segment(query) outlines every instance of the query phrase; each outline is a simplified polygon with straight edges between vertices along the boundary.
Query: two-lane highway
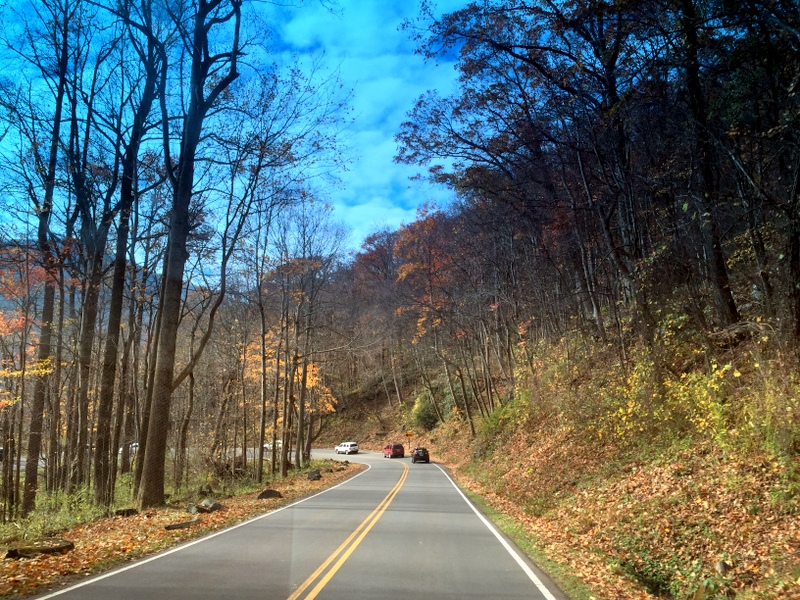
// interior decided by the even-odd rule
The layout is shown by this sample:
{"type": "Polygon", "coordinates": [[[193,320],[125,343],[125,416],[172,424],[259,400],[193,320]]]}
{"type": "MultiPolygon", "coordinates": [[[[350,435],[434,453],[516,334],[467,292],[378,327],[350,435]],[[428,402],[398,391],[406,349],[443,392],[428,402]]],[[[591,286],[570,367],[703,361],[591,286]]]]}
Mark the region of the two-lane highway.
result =
{"type": "MultiPolygon", "coordinates": [[[[267,599],[373,600],[380,599],[559,599],[564,597],[551,585],[549,590],[533,565],[499,534],[471,504],[437,464],[411,464],[409,459],[385,459],[378,453],[363,453],[346,458],[369,465],[369,469],[336,487],[233,528],[206,537],[41,598],[138,600],[267,599]]],[[[333,451],[314,451],[315,458],[334,457],[333,451]]]]}

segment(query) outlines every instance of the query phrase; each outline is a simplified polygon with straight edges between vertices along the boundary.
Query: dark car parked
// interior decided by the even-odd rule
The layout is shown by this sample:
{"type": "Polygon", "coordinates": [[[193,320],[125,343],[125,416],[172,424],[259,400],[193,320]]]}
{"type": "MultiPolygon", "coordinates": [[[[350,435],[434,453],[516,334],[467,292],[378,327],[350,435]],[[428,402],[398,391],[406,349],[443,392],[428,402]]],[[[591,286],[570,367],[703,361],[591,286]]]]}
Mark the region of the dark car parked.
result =
{"type": "Polygon", "coordinates": [[[430,463],[430,458],[429,453],[427,449],[423,447],[419,447],[412,450],[411,459],[412,463],[421,462],[430,463]]]}
{"type": "Polygon", "coordinates": [[[404,448],[402,444],[390,443],[385,446],[383,450],[384,457],[395,458],[395,457],[404,458],[404,448]]]}

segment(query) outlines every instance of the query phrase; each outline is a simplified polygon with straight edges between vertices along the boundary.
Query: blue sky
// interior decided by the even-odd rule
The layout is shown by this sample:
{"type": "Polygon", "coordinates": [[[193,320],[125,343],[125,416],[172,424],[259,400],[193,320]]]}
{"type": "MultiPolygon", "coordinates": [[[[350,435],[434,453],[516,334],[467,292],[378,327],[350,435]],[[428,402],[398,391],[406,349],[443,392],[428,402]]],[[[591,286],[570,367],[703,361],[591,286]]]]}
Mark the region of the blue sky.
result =
{"type": "MultiPolygon", "coordinates": [[[[407,33],[398,29],[404,20],[418,16],[418,0],[338,0],[333,14],[318,2],[307,2],[304,7],[283,14],[284,21],[277,30],[282,44],[300,52],[324,50],[327,62],[332,67],[338,66],[343,84],[353,90],[354,123],[349,138],[353,158],[348,171],[340,174],[342,189],[327,190],[334,209],[334,218],[345,223],[352,231],[351,247],[358,248],[367,235],[383,227],[394,229],[415,219],[416,209],[423,203],[433,201],[442,206],[451,198],[449,191],[422,181],[410,181],[409,177],[420,172],[419,168],[394,164],[396,149],[394,137],[414,102],[426,90],[435,89],[445,96],[453,90],[456,76],[452,63],[427,63],[413,52],[414,46],[407,33]]],[[[463,8],[467,0],[438,0],[437,14],[463,8]]]]}

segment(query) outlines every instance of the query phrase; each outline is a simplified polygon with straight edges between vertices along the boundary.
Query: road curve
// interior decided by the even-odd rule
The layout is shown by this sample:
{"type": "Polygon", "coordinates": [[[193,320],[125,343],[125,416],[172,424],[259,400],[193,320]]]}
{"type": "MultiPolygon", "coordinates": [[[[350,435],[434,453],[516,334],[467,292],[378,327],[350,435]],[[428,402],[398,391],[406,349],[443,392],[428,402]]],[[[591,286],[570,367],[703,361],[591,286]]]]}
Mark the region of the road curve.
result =
{"type": "MultiPolygon", "coordinates": [[[[368,465],[368,469],[340,485],[276,511],[58,591],[37,597],[64,600],[239,600],[298,600],[455,599],[514,599],[561,600],[565,598],[536,567],[480,514],[437,464],[411,464],[409,459],[384,459],[380,453],[363,452],[345,458],[368,465]]],[[[333,451],[314,451],[314,458],[335,458],[333,451]]]]}

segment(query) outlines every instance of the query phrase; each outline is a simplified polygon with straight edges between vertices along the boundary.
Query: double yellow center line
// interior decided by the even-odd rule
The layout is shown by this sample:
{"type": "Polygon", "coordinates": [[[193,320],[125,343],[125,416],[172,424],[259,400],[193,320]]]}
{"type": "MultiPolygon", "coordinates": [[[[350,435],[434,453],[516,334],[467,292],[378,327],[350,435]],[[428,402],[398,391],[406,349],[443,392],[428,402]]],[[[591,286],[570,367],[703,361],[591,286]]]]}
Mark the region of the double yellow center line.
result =
{"type": "Polygon", "coordinates": [[[386,510],[405,482],[409,469],[408,464],[403,464],[403,472],[398,482],[387,495],[373,511],[323,563],[310,577],[303,582],[293,594],[287,600],[296,600],[319,578],[318,582],[304,598],[306,600],[314,599],[341,567],[375,524],[386,510]],[[324,572],[324,576],[320,577],[324,572]]]}

